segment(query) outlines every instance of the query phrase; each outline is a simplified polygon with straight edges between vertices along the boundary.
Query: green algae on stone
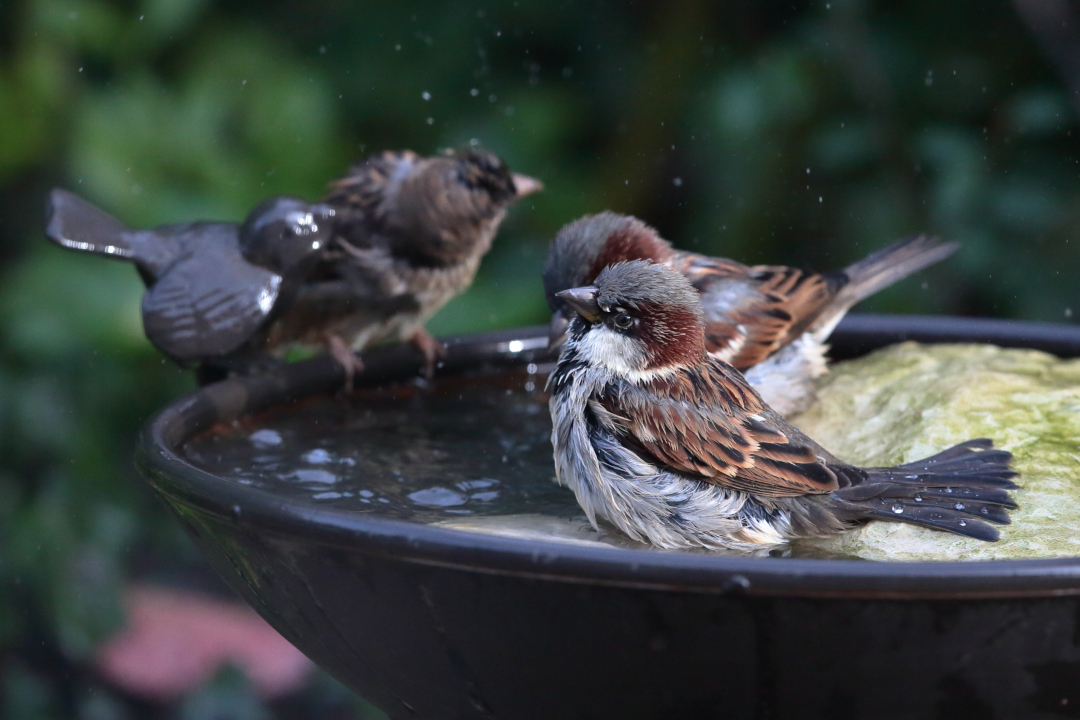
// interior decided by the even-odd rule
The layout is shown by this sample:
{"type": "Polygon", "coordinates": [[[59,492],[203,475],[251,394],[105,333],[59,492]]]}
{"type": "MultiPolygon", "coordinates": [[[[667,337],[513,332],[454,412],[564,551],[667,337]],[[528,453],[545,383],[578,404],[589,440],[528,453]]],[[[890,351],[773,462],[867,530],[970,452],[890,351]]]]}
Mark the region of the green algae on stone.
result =
{"type": "Polygon", "coordinates": [[[792,420],[795,425],[843,460],[864,466],[887,466],[917,460],[970,438],[989,437],[998,447],[1012,452],[1021,490],[1012,492],[1021,509],[1011,512],[1012,524],[1001,528],[1001,539],[993,544],[908,524],[877,521],[840,536],[799,542],[794,551],[797,555],[853,557],[876,560],[972,560],[1080,556],[1080,360],[1063,360],[1039,351],[1006,349],[990,345],[922,345],[909,342],[884,349],[861,359],[837,364],[818,386],[819,403],[792,420]]]}

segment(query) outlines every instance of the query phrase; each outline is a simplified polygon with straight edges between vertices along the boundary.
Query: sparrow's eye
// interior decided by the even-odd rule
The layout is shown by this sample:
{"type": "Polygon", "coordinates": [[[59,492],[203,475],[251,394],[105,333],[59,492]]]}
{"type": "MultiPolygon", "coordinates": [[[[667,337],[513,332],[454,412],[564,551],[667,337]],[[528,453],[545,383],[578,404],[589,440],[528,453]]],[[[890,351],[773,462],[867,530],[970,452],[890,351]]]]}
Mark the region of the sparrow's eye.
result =
{"type": "Polygon", "coordinates": [[[631,316],[625,313],[620,313],[615,315],[612,321],[615,326],[620,329],[628,329],[633,323],[631,316]]]}

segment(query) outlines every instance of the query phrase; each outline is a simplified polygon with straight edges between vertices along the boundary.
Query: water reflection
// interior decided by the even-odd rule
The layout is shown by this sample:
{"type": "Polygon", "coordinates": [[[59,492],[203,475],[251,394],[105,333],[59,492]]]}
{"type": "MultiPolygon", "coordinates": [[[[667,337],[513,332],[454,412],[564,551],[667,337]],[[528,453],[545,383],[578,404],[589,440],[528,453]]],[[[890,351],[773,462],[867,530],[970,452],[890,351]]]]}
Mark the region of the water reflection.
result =
{"type": "Polygon", "coordinates": [[[358,392],[349,400],[325,397],[204,433],[182,448],[187,460],[225,479],[277,493],[294,500],[425,523],[446,521],[464,516],[487,517],[529,514],[561,519],[580,518],[581,512],[570,491],[555,484],[550,442],[551,427],[545,398],[535,390],[536,375],[523,372],[495,376],[447,379],[430,389],[406,384],[358,392]]]}

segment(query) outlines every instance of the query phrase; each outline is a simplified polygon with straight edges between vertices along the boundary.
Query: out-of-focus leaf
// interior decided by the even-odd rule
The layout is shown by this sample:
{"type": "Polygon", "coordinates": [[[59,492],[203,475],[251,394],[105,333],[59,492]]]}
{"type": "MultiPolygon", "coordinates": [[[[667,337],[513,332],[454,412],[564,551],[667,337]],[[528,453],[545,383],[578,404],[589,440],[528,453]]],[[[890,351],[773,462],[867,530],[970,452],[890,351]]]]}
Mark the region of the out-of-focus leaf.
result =
{"type": "Polygon", "coordinates": [[[957,127],[928,128],[919,140],[918,151],[926,170],[932,177],[932,209],[940,226],[951,229],[971,223],[982,210],[979,204],[984,190],[985,165],[975,132],[957,127]]]}
{"type": "Polygon", "coordinates": [[[828,126],[818,129],[812,140],[813,165],[821,172],[842,172],[864,167],[878,159],[882,149],[880,130],[872,123],[858,118],[850,121],[830,122],[828,126]]]}
{"type": "Polygon", "coordinates": [[[205,720],[209,718],[216,720],[270,720],[271,716],[259,700],[255,696],[243,673],[234,669],[225,669],[217,674],[212,682],[185,701],[178,709],[174,716],[174,720],[205,720]]]}
{"type": "Polygon", "coordinates": [[[100,0],[29,0],[28,7],[30,14],[30,26],[36,31],[54,36],[70,46],[107,55],[116,44],[123,27],[122,11],[114,4],[100,0]]]}
{"type": "Polygon", "coordinates": [[[999,178],[989,192],[989,206],[1001,227],[1018,232],[1028,234],[1044,232],[1053,228],[1062,221],[1065,203],[1059,191],[1045,178],[1029,175],[1013,175],[999,178]]]}
{"type": "Polygon", "coordinates": [[[134,226],[142,226],[194,219],[239,220],[261,199],[272,194],[296,194],[314,199],[322,195],[331,176],[344,172],[353,157],[337,157],[336,117],[326,84],[303,68],[284,58],[272,39],[255,33],[234,32],[213,37],[194,48],[182,87],[164,87],[147,73],[136,73],[115,86],[89,96],[74,132],[73,173],[100,199],[134,226]],[[114,132],[118,123],[126,128],[123,136],[114,132]]]}
{"type": "Polygon", "coordinates": [[[1059,133],[1067,128],[1075,126],[1076,119],[1072,109],[1060,89],[1048,87],[1036,87],[1019,92],[1008,104],[1006,114],[1012,131],[1034,137],[1059,133]]]}
{"type": "Polygon", "coordinates": [[[0,717],[23,720],[59,720],[62,716],[59,711],[55,691],[44,678],[18,662],[9,662],[3,668],[0,717]]]}
{"type": "Polygon", "coordinates": [[[13,268],[7,268],[4,282],[0,286],[0,335],[11,349],[29,358],[45,359],[88,354],[96,348],[118,347],[137,352],[148,352],[149,346],[142,332],[140,308],[143,286],[131,264],[72,253],[48,246],[43,238],[34,251],[13,268]]]}
{"type": "Polygon", "coordinates": [[[141,0],[138,11],[140,23],[135,31],[146,35],[140,39],[143,44],[150,46],[175,38],[189,29],[208,3],[207,0],[141,0]]]}
{"type": "Polygon", "coordinates": [[[129,720],[132,716],[123,703],[103,689],[95,688],[93,692],[80,701],[77,720],[129,720]]]}

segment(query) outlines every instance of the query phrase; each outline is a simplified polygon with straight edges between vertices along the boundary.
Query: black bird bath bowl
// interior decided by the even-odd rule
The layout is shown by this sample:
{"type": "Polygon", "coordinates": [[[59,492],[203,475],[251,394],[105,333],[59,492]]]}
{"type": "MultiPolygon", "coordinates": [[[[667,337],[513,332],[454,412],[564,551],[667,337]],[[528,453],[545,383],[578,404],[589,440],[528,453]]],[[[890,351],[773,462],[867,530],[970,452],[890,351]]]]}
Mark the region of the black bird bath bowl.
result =
{"type": "MultiPolygon", "coordinates": [[[[173,403],[146,426],[137,457],[139,467],[224,579],[274,627],[324,669],[395,718],[936,718],[959,719],[1080,717],[1080,558],[981,562],[891,563],[789,558],[753,558],[572,545],[478,534],[327,506],[309,498],[286,497],[201,470],[181,458],[184,443],[201,431],[255,412],[289,413],[340,387],[343,375],[333,361],[318,359],[286,367],[280,374],[217,383],[173,403]]],[[[852,316],[833,336],[834,356],[847,358],[906,338],[928,342],[989,342],[1080,357],[1080,327],[948,318],[852,316]]],[[[467,337],[453,341],[441,383],[482,367],[497,376],[541,359],[545,335],[541,328],[467,337]]],[[[410,382],[419,362],[407,347],[368,353],[362,383],[410,382]]]]}

